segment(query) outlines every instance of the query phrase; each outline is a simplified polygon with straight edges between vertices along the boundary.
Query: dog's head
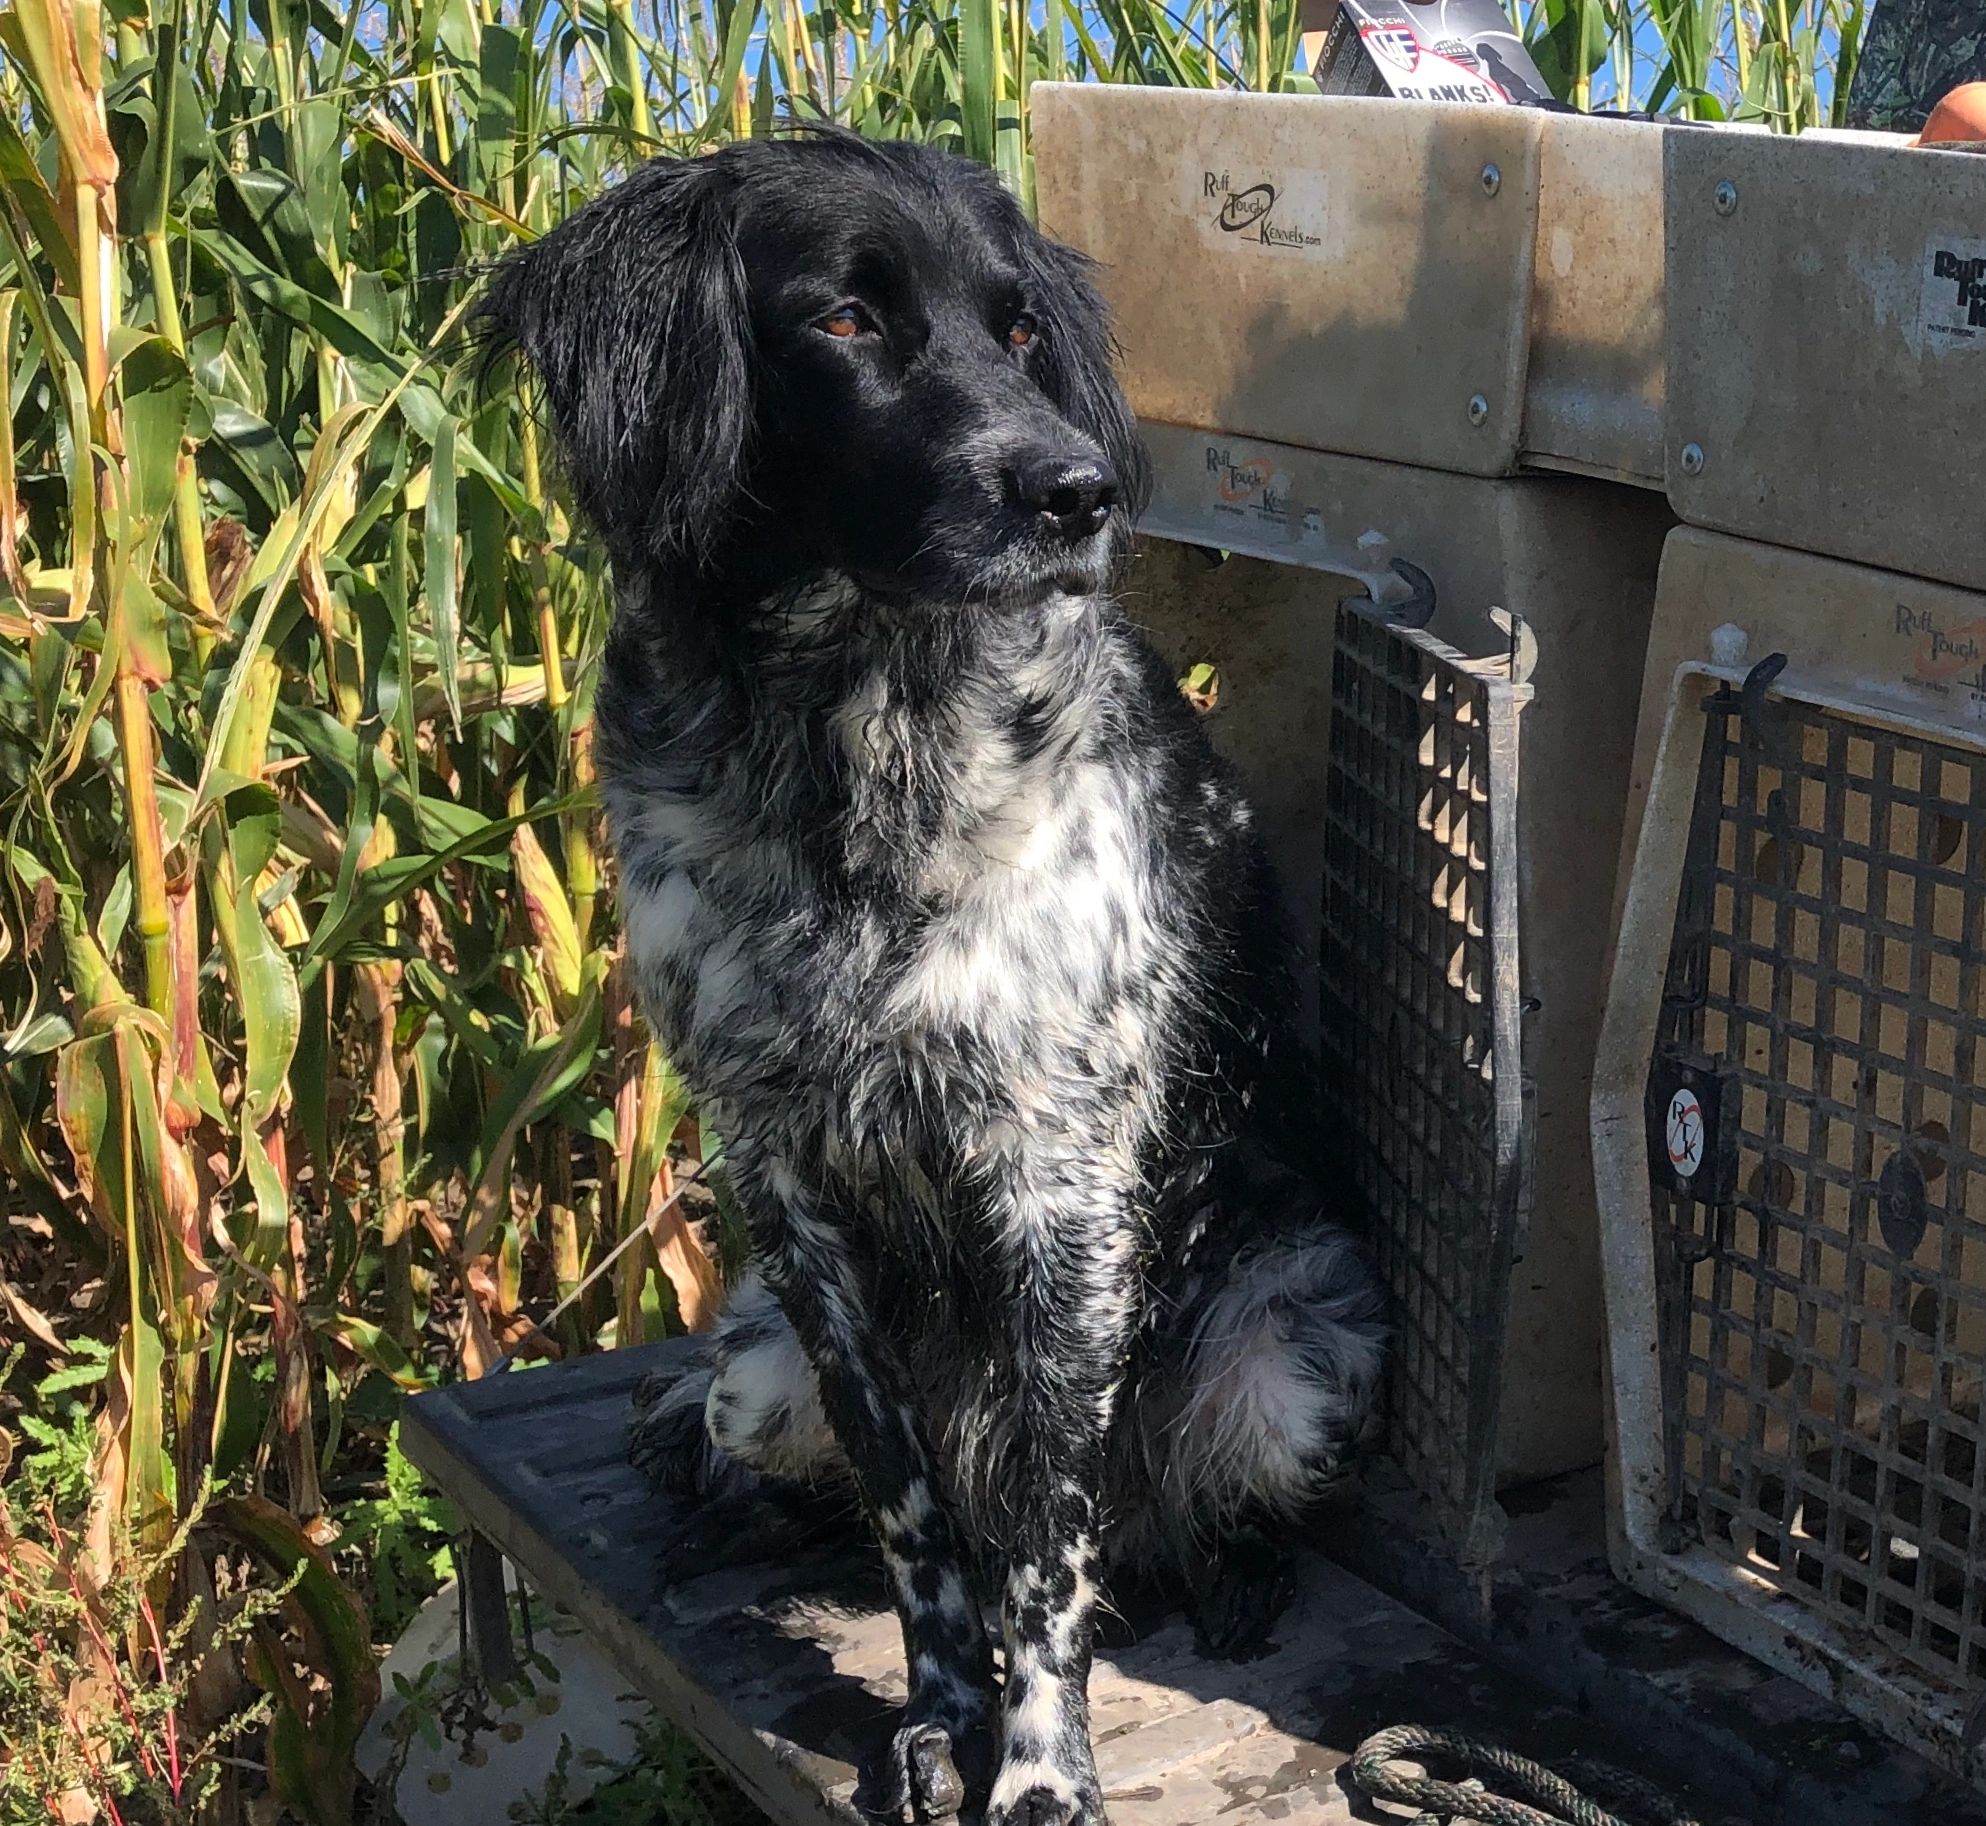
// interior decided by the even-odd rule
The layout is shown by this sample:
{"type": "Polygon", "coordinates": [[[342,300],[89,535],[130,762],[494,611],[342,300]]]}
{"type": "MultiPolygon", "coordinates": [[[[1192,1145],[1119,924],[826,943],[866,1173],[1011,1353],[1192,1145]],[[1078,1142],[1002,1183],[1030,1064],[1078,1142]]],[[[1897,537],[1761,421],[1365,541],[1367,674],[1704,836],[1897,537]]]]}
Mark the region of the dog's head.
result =
{"type": "Polygon", "coordinates": [[[1109,325],[1079,255],[1042,237],[988,171],[918,144],[871,144],[840,132],[744,143],[693,161],[655,161],[498,268],[487,294],[486,321],[536,368],[578,498],[618,561],[687,569],[743,587],[770,587],[803,569],[843,571],[871,591],[952,602],[1016,603],[1100,586],[1123,551],[1147,488],[1145,455],[1111,369],[1109,325]]]}

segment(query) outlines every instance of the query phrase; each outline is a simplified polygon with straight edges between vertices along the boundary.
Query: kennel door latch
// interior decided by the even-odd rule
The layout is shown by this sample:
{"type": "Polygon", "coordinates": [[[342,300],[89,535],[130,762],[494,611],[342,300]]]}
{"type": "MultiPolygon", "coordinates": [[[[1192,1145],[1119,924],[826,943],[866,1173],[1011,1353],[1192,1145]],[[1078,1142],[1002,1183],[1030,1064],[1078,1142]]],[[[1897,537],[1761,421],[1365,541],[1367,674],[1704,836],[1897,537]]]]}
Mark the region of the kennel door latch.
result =
{"type": "Polygon", "coordinates": [[[1650,1175],[1656,1185],[1680,1197],[1715,1209],[1730,1204],[1736,1197],[1741,1098],[1731,1067],[1703,1056],[1665,1049],[1657,1054],[1650,1075],[1646,1105],[1650,1175]]]}

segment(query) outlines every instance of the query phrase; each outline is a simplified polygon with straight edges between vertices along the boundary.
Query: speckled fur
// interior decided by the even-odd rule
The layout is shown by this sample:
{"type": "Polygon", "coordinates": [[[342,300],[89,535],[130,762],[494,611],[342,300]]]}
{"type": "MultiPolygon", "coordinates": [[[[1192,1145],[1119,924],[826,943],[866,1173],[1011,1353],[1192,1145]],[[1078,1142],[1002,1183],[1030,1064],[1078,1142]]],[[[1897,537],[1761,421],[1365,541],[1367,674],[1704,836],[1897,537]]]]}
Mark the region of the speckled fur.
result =
{"type": "Polygon", "coordinates": [[[722,1134],[759,1263],[715,1339],[711,1369],[662,1397],[678,1475],[706,1489],[747,1476],[853,1482],[877,1533],[903,1621],[912,1698],[874,1792],[904,1820],[956,1812],[1000,1708],[989,1826],[1091,1826],[1102,1819],[1085,1704],[1093,1612],[1108,1562],[1201,1566],[1302,1511],[1338,1470],[1370,1407],[1380,1356],[1377,1294],[1357,1250],[1329,1220],[1308,1151],[1305,1065],[1288,1040],[1270,887],[1244,803],[1168,674],[1113,596],[1143,462],[1108,368],[1107,330],[1077,261],[1039,238],[986,175],[941,154],[822,136],[644,172],[497,276],[491,313],[537,366],[580,492],[613,552],[618,610],[598,696],[598,746],[629,944],[655,1030],[722,1134]],[[1108,460],[1124,487],[1095,538],[1049,540],[1012,498],[1012,451],[1046,447],[1108,460]],[[876,297],[872,347],[828,348],[792,326],[846,289],[876,297]],[[734,406],[698,399],[697,460],[727,485],[690,487],[675,390],[710,372],[741,375],[734,406]],[[984,1542],[1003,1569],[1004,1688],[997,1692],[972,1574],[984,1542]],[[1040,329],[1024,349],[997,330],[1021,305],[1040,329]]]}

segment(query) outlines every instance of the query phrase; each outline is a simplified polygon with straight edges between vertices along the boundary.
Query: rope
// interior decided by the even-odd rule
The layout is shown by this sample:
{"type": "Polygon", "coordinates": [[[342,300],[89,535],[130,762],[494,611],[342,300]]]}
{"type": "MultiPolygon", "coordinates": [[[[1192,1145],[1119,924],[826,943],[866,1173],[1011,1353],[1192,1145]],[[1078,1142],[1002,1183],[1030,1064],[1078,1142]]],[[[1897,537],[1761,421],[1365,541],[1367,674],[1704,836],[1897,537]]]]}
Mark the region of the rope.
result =
{"type": "MultiPolygon", "coordinates": [[[[1629,1822],[1608,1811],[1557,1772],[1498,1747],[1449,1732],[1416,1726],[1402,1726],[1383,1731],[1363,1741],[1349,1764],[1349,1778],[1372,1799],[1419,1807],[1422,1826],[1466,1822],[1481,1826],[1629,1826],[1629,1822]],[[1462,1762],[1470,1773],[1464,1781],[1452,1782],[1397,1767],[1402,1762],[1425,1764],[1431,1759],[1462,1762]],[[1490,1775],[1523,1799],[1492,1791],[1481,1777],[1490,1775]]],[[[1633,1808],[1640,1826],[1697,1826],[1697,1822],[1654,1786],[1628,1773],[1595,1763],[1583,1763],[1582,1772],[1592,1786],[1605,1789],[1615,1804],[1633,1808]]]]}

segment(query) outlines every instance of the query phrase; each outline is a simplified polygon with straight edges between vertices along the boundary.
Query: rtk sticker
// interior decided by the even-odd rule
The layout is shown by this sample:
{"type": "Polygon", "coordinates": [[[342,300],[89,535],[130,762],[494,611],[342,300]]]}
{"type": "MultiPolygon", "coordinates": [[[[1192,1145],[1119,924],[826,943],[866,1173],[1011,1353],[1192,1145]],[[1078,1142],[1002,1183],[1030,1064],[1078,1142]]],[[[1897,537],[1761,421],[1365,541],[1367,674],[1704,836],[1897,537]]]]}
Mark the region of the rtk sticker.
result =
{"type": "Polygon", "coordinates": [[[1986,241],[1940,237],[1935,237],[1926,245],[1919,322],[1926,339],[1934,346],[1986,346],[1986,241]]]}

